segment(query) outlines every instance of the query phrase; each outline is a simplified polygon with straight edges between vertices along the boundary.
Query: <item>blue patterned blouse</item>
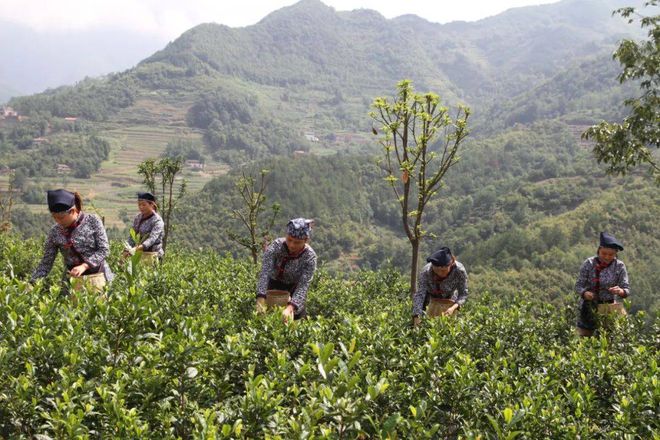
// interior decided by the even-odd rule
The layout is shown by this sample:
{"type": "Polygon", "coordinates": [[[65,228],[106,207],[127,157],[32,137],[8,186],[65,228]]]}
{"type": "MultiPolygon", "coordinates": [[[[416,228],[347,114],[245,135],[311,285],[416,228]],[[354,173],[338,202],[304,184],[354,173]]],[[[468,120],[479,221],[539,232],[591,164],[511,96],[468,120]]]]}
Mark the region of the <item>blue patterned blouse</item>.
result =
{"type": "Polygon", "coordinates": [[[291,296],[291,302],[298,313],[302,312],[305,306],[308,289],[315,272],[316,268],[317,257],[314,251],[309,245],[305,245],[304,251],[298,258],[288,259],[289,255],[285,242],[286,238],[278,238],[271,243],[266,249],[263,256],[263,261],[261,270],[257,284],[257,296],[265,297],[269,279],[278,280],[287,284],[295,284],[296,286],[291,296]]]}
{"type": "Polygon", "coordinates": [[[32,281],[45,277],[51,270],[58,251],[62,253],[67,271],[83,263],[87,263],[90,267],[86,273],[93,273],[100,271],[105,274],[106,280],[111,281],[114,276],[105,260],[110,254],[109,245],[105,229],[99,217],[94,214],[89,214],[81,212],[75,228],[65,228],[55,223],[49,232],[44,245],[44,254],[38,266],[32,274],[32,281]]]}
{"type": "Polygon", "coordinates": [[[598,263],[598,257],[594,256],[585,260],[581,266],[575,286],[575,292],[581,297],[585,291],[591,291],[597,294],[597,300],[609,302],[620,296],[610,293],[607,289],[611,287],[618,286],[624,290],[626,296],[630,295],[630,288],[626,266],[621,260],[616,259],[608,266],[601,271],[599,277],[599,292],[595,292],[596,278],[596,274],[595,270],[598,263]]]}
{"type": "Polygon", "coordinates": [[[417,289],[413,297],[413,316],[421,316],[424,312],[423,307],[427,295],[433,295],[440,298],[451,299],[460,306],[464,304],[468,295],[468,278],[467,273],[464,267],[460,262],[456,261],[454,266],[448,276],[441,280],[433,271],[431,263],[427,263],[420,273],[417,282],[417,289]]]}
{"type": "MultiPolygon", "coordinates": [[[[135,232],[140,234],[141,243],[145,252],[158,252],[158,256],[163,256],[164,252],[162,246],[164,231],[164,222],[161,216],[156,211],[150,216],[144,219],[142,214],[138,213],[134,218],[132,227],[135,232]]],[[[128,241],[131,246],[135,246],[137,244],[129,237],[128,241]]]]}

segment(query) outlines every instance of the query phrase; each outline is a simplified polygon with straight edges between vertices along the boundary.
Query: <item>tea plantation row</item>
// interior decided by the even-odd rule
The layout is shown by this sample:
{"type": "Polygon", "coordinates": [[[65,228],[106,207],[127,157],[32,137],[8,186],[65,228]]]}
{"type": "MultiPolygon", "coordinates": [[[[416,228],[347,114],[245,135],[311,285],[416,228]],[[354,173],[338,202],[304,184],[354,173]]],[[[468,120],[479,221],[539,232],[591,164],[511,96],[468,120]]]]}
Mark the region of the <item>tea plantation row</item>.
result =
{"type": "Polygon", "coordinates": [[[524,292],[497,297],[486,292],[474,292],[458,317],[436,319],[413,330],[404,278],[393,272],[361,272],[342,280],[318,274],[308,300],[310,319],[285,326],[277,314],[254,315],[254,271],[244,263],[209,255],[170,255],[158,273],[119,272],[107,300],[83,295],[76,304],[61,295],[58,287],[38,284],[31,291],[25,281],[35,250],[22,244],[6,242],[0,270],[0,433],[1,438],[196,438],[462,438],[475,439],[604,438],[659,439],[660,383],[658,377],[659,322],[645,319],[642,312],[623,321],[609,323],[609,330],[592,339],[579,339],[573,335],[573,309],[527,300],[524,292]]]}

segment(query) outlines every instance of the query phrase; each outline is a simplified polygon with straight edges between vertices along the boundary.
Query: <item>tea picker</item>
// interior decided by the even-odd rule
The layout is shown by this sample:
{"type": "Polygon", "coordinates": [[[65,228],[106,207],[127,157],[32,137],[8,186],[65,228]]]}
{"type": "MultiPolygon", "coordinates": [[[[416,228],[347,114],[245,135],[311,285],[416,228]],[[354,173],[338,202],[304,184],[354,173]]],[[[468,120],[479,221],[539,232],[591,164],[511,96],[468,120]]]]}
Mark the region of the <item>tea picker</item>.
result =
{"type": "Polygon", "coordinates": [[[163,246],[164,226],[164,222],[162,218],[158,213],[158,207],[155,196],[151,193],[147,192],[139,192],[137,195],[137,201],[139,212],[134,218],[132,226],[132,233],[124,246],[123,258],[133,255],[137,252],[141,254],[140,260],[144,263],[152,264],[158,262],[162,257],[164,253],[163,246]]]}
{"type": "Polygon", "coordinates": [[[621,299],[630,296],[630,289],[627,270],[625,264],[617,258],[618,252],[624,249],[622,244],[612,235],[601,231],[598,249],[595,256],[586,259],[581,266],[575,286],[575,291],[580,297],[578,305],[577,334],[581,336],[592,336],[598,324],[598,315],[626,315],[621,299]]]}
{"type": "Polygon", "coordinates": [[[316,268],[317,257],[309,242],[313,220],[302,218],[295,218],[288,222],[285,237],[278,238],[269,244],[264,252],[261,270],[257,281],[256,308],[259,313],[279,306],[283,307],[282,315],[285,322],[304,318],[307,314],[305,306],[310,283],[314,275],[316,268]]]}
{"type": "Polygon", "coordinates": [[[79,194],[70,192],[62,189],[47,191],[47,199],[49,211],[56,224],[51,227],[44,244],[44,254],[38,266],[32,274],[31,282],[47,276],[51,270],[58,252],[63,255],[66,270],[63,274],[63,281],[70,277],[70,285],[64,282],[64,288],[69,292],[69,285],[75,292],[84,288],[102,293],[106,283],[111,281],[114,276],[105,260],[110,252],[106,231],[98,215],[82,212],[82,200],[79,194]]]}
{"type": "Polygon", "coordinates": [[[442,315],[449,316],[455,314],[459,307],[465,303],[468,295],[468,277],[465,268],[452,254],[448,247],[442,247],[426,259],[427,263],[418,276],[417,287],[413,297],[413,325],[419,325],[422,316],[435,317],[442,315]]]}

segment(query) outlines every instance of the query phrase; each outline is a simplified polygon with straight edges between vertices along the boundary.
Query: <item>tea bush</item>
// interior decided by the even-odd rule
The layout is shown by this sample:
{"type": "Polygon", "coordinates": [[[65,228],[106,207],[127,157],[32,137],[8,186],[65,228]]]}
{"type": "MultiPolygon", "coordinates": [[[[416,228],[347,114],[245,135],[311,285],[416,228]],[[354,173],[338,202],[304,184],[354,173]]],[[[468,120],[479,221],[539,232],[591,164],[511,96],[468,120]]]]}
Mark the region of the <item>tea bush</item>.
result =
{"type": "Polygon", "coordinates": [[[392,271],[354,273],[346,279],[331,278],[322,270],[314,280],[308,300],[309,319],[284,326],[278,314],[254,315],[255,274],[248,264],[212,255],[170,253],[159,272],[119,270],[106,300],[82,294],[76,304],[62,295],[55,276],[30,290],[25,280],[40,248],[36,242],[16,243],[3,239],[0,266],[0,438],[273,438],[464,438],[468,439],[609,438],[659,438],[660,383],[658,377],[659,321],[646,322],[644,312],[611,323],[595,338],[579,339],[573,335],[574,309],[528,299],[524,293],[507,295],[475,292],[457,317],[427,321],[417,330],[410,327],[410,304],[404,278],[392,271]]]}

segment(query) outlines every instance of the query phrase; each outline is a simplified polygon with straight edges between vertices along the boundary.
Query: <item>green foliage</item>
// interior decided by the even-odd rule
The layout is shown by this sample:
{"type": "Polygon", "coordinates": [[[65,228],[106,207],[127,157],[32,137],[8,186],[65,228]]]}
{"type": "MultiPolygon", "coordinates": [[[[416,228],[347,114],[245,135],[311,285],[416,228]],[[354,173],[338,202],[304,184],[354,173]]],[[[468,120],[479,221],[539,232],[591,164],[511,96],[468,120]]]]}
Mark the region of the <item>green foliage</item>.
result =
{"type": "Polygon", "coordinates": [[[43,207],[41,213],[34,213],[24,206],[16,206],[12,211],[12,226],[11,230],[24,238],[36,238],[45,236],[52,224],[52,218],[48,212],[45,205],[46,201],[46,196],[45,191],[39,192],[39,202],[43,207]]]}
{"type": "Polygon", "coordinates": [[[11,229],[12,223],[11,219],[13,206],[17,195],[15,176],[15,172],[11,172],[9,176],[7,188],[4,190],[0,190],[0,234],[6,233],[11,229]]]}
{"type": "MultiPolygon", "coordinates": [[[[83,121],[67,121],[51,116],[46,109],[38,109],[28,119],[0,125],[0,167],[8,167],[15,170],[18,177],[56,176],[58,164],[64,164],[71,168],[74,177],[89,178],[92,173],[98,170],[102,161],[109,157],[110,143],[83,121]]],[[[23,181],[18,189],[24,189],[23,181]]]]}
{"type": "Polygon", "coordinates": [[[531,124],[538,121],[558,118],[569,123],[580,124],[590,124],[597,120],[621,118],[624,113],[623,101],[634,95],[634,84],[620,84],[616,81],[617,65],[610,57],[611,50],[576,61],[576,65],[569,67],[528,91],[507,100],[496,100],[485,112],[477,113],[477,126],[491,133],[497,130],[517,124],[531,124]]]}
{"type": "Polygon", "coordinates": [[[65,131],[55,132],[44,141],[42,137],[39,142],[34,140],[43,135],[42,123],[50,124],[51,119],[44,119],[36,125],[33,120],[25,124],[21,123],[9,130],[4,145],[4,149],[0,151],[0,166],[6,166],[24,175],[31,177],[57,176],[57,166],[61,164],[68,166],[73,176],[79,178],[90,178],[92,173],[98,171],[102,161],[107,160],[110,152],[110,142],[92,131],[82,128],[68,127],[75,133],[70,133],[65,131]]]}
{"type": "Polygon", "coordinates": [[[31,274],[32,269],[36,267],[34,255],[30,251],[37,253],[41,251],[35,239],[30,239],[23,243],[14,236],[10,234],[0,234],[0,274],[4,276],[13,277],[15,276],[24,279],[31,274]]]}
{"type": "Polygon", "coordinates": [[[179,138],[169,141],[164,152],[162,153],[162,157],[175,158],[180,157],[186,160],[197,160],[204,164],[205,160],[203,153],[204,146],[199,142],[193,140],[182,138],[179,138]]]}
{"type": "Polygon", "coordinates": [[[80,82],[75,86],[64,86],[32,96],[14,98],[8,103],[22,114],[27,115],[46,112],[52,116],[61,117],[77,117],[93,121],[103,121],[121,109],[133,105],[137,92],[137,85],[133,77],[126,73],[119,73],[100,79],[86,79],[80,82]]]}
{"type": "Polygon", "coordinates": [[[258,100],[254,96],[234,97],[225,90],[219,90],[214,93],[205,95],[189,109],[187,116],[188,125],[199,128],[207,129],[217,119],[221,125],[228,125],[235,121],[245,124],[250,124],[253,120],[252,112],[251,108],[258,104],[258,100]]]}
{"type": "MultiPolygon", "coordinates": [[[[660,167],[653,155],[652,149],[660,147],[660,67],[660,14],[641,17],[641,28],[648,28],[648,40],[640,42],[625,40],[620,44],[613,57],[621,63],[623,70],[618,77],[621,83],[632,80],[639,82],[641,93],[639,97],[626,100],[625,104],[630,110],[630,114],[620,123],[603,122],[592,127],[584,133],[584,137],[597,141],[593,151],[598,161],[608,165],[608,172],[617,175],[623,175],[640,165],[647,165],[656,184],[660,185],[660,167]]],[[[617,10],[616,13],[628,18],[631,24],[637,15],[635,8],[628,7],[617,10]]],[[[660,5],[657,0],[645,1],[645,6],[652,10],[660,5]]]]}
{"type": "Polygon", "coordinates": [[[272,154],[290,154],[295,150],[307,150],[308,147],[298,132],[293,132],[280,121],[274,117],[268,116],[265,110],[259,106],[258,98],[252,95],[239,95],[221,89],[203,95],[189,110],[187,116],[187,123],[191,126],[206,130],[204,138],[209,149],[215,156],[232,164],[242,162],[247,158],[252,159],[272,154]]]}
{"type": "MultiPolygon", "coordinates": [[[[494,295],[482,291],[471,299],[456,318],[438,318],[412,330],[405,280],[392,271],[362,272],[342,281],[321,272],[314,282],[307,302],[311,318],[285,327],[278,315],[254,315],[254,272],[250,265],[211,255],[176,253],[157,271],[145,271],[133,278],[120,270],[106,299],[84,293],[75,304],[60,295],[59,287],[38,285],[30,293],[22,275],[0,277],[0,436],[8,438],[50,437],[159,438],[560,438],[569,435],[582,438],[654,438],[660,430],[656,412],[660,399],[658,376],[658,321],[645,324],[643,314],[607,324],[596,338],[580,339],[573,335],[574,304],[559,307],[536,301],[525,292],[494,295]]],[[[11,258],[29,261],[33,250],[18,243],[11,258]]],[[[121,250],[113,247],[113,261],[121,250]]]]}

